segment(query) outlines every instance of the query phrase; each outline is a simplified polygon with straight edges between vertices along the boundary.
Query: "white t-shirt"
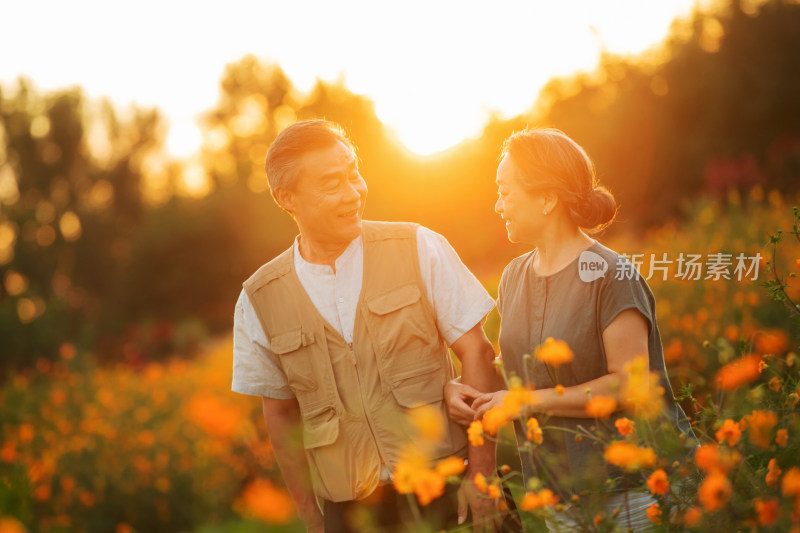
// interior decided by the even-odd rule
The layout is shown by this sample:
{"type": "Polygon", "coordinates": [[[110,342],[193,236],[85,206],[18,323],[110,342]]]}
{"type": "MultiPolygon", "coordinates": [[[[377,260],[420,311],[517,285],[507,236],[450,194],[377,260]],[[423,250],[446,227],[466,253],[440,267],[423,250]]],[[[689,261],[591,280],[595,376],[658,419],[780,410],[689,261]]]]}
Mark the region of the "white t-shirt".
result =
{"type": "MultiPolygon", "coordinates": [[[[438,330],[449,346],[482,320],[494,306],[494,302],[476,278],[466,267],[444,237],[422,226],[417,227],[417,244],[421,275],[427,298],[434,309],[438,330]]],[[[301,283],[322,316],[348,342],[352,342],[356,310],[363,279],[363,249],[362,238],[358,236],[335,261],[335,272],[331,266],[307,263],[300,254],[297,239],[294,244],[294,265],[301,283]]],[[[280,399],[288,399],[294,396],[274,354],[270,350],[269,343],[247,294],[243,289],[235,307],[232,391],[244,394],[280,399]]]]}

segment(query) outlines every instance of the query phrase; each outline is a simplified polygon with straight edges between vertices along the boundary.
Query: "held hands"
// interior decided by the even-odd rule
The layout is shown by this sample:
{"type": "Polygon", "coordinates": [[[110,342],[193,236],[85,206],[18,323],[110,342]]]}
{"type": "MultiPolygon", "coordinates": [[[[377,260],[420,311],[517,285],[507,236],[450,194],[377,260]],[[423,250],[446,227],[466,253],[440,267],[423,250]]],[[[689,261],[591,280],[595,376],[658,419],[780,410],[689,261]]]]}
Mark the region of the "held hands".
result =
{"type": "Polygon", "coordinates": [[[488,410],[493,407],[502,405],[503,402],[508,392],[507,390],[502,390],[490,393],[483,393],[472,401],[471,407],[474,412],[474,419],[477,420],[481,419],[488,410]]]}
{"type": "Polygon", "coordinates": [[[470,386],[461,383],[461,376],[446,383],[444,390],[444,396],[450,419],[462,425],[467,426],[476,418],[474,409],[471,406],[474,400],[484,394],[470,386]]]}

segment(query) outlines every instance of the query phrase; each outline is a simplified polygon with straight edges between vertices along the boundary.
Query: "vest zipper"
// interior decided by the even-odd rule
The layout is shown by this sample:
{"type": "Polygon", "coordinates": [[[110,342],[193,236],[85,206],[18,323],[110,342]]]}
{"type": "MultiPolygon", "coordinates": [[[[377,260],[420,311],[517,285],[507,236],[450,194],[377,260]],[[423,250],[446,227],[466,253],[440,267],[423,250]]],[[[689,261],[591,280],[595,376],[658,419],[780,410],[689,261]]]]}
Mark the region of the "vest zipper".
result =
{"type": "Polygon", "coordinates": [[[350,361],[353,366],[357,366],[357,362],[356,357],[354,352],[353,343],[351,342],[352,343],[348,343],[348,356],[350,361]]]}

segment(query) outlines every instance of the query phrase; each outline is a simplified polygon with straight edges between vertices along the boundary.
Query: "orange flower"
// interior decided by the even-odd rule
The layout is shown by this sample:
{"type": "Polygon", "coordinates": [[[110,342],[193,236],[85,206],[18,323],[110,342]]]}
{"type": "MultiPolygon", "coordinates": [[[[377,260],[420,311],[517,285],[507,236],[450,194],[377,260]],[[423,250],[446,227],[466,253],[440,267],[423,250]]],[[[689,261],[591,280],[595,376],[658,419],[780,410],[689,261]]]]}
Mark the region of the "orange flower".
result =
{"type": "Polygon", "coordinates": [[[290,497],[285,491],[277,488],[269,481],[265,479],[256,479],[246,486],[239,500],[239,507],[246,513],[266,522],[273,523],[287,523],[294,517],[294,506],[290,497]]]}
{"type": "Polygon", "coordinates": [[[641,448],[631,444],[623,442],[615,442],[606,447],[604,454],[605,459],[608,463],[622,468],[628,471],[635,471],[644,467],[649,467],[656,463],[656,455],[650,447],[641,448]]]}
{"type": "Polygon", "coordinates": [[[649,504],[646,514],[648,518],[652,523],[657,524],[661,524],[661,517],[662,511],[657,503],[649,504]]]}
{"type": "Polygon", "coordinates": [[[585,406],[585,411],[590,417],[603,419],[607,418],[616,410],[617,402],[614,398],[599,395],[590,399],[585,406]]]}
{"type": "Polygon", "coordinates": [[[213,394],[205,392],[196,394],[189,400],[187,407],[188,418],[208,433],[223,438],[232,437],[241,426],[241,417],[239,411],[213,394]]]}
{"type": "Polygon", "coordinates": [[[520,509],[527,511],[532,511],[541,508],[555,505],[558,501],[558,497],[554,496],[552,491],[549,489],[544,489],[538,492],[540,493],[527,492],[520,503],[520,509]]]}
{"type": "Polygon", "coordinates": [[[665,495],[670,485],[668,479],[666,472],[661,469],[657,469],[649,477],[647,481],[647,485],[653,495],[654,494],[665,495]]]}
{"type": "Polygon", "coordinates": [[[28,423],[23,423],[19,428],[19,436],[20,442],[24,443],[31,442],[34,437],[34,433],[33,426],[28,423]]]}
{"type": "Polygon", "coordinates": [[[444,477],[437,472],[431,469],[427,468],[420,470],[415,481],[414,491],[421,506],[425,506],[444,493],[445,481],[444,477]]]}
{"type": "MultiPolygon", "coordinates": [[[[443,494],[446,481],[445,475],[457,467],[450,460],[456,458],[448,458],[438,463],[436,470],[427,467],[425,458],[419,454],[407,453],[403,460],[399,462],[393,475],[394,479],[393,484],[398,493],[403,494],[415,493],[420,504],[424,506],[429,504],[433,499],[437,498],[443,494]]],[[[463,459],[461,465],[463,471],[463,459]]]]}
{"type": "Polygon", "coordinates": [[[477,473],[474,477],[474,482],[476,487],[479,491],[483,493],[487,493],[488,489],[488,485],[485,477],[482,473],[477,473]]]}
{"type": "Polygon", "coordinates": [[[776,459],[772,458],[768,464],[768,471],[765,477],[765,481],[769,487],[773,488],[776,486],[782,472],[782,471],[777,464],[776,459]]]}
{"type": "Polygon", "coordinates": [[[424,405],[411,410],[409,417],[411,423],[421,437],[430,441],[435,442],[441,441],[444,436],[445,426],[446,424],[440,411],[428,405],[424,405]]]}
{"type": "Polygon", "coordinates": [[[564,394],[565,390],[563,385],[559,384],[558,383],[555,387],[555,391],[557,395],[561,396],[564,394]]]}
{"type": "Polygon", "coordinates": [[[770,435],[773,427],[777,425],[778,419],[776,414],[772,411],[758,410],[754,410],[750,415],[746,415],[743,419],[745,426],[748,430],[749,439],[751,443],[763,449],[768,449],[771,441],[770,435]]]}
{"type": "Polygon", "coordinates": [[[513,377],[510,381],[510,386],[508,392],[503,399],[502,406],[508,419],[519,417],[523,407],[529,405],[534,405],[539,403],[536,393],[532,390],[524,386],[519,378],[513,377]]]}
{"type": "Polygon", "coordinates": [[[788,346],[788,335],[782,330],[773,329],[764,332],[760,332],[756,335],[755,342],[756,349],[759,353],[766,354],[779,354],[785,351],[788,346]]]}
{"type": "Polygon", "coordinates": [[[482,446],[485,442],[483,435],[483,428],[481,420],[476,420],[471,422],[467,430],[468,437],[469,441],[472,446],[482,446]]]}
{"type": "Polygon", "coordinates": [[[778,520],[779,514],[779,502],[777,499],[773,498],[767,500],[763,500],[759,499],[754,500],[754,506],[758,515],[758,523],[763,526],[771,526],[778,520]]]}
{"type": "Polygon", "coordinates": [[[781,383],[779,379],[776,377],[772,377],[768,383],[768,385],[769,389],[773,391],[779,391],[781,387],[781,383]]]}
{"type": "Polygon", "coordinates": [[[791,497],[800,497],[800,469],[796,467],[792,467],[783,477],[781,484],[781,491],[784,496],[791,497]]]}
{"type": "Polygon", "coordinates": [[[720,369],[716,376],[716,383],[721,389],[728,390],[734,390],[742,385],[753,381],[758,378],[759,373],[758,366],[762,356],[755,354],[751,354],[742,357],[727,364],[720,369]]]}
{"type": "Polygon", "coordinates": [[[624,365],[623,370],[626,377],[620,396],[625,407],[634,412],[636,416],[648,419],[656,418],[662,412],[664,390],[657,373],[649,371],[649,364],[647,356],[638,356],[624,365]]]}
{"type": "Polygon", "coordinates": [[[435,469],[441,476],[445,477],[455,476],[461,473],[465,470],[466,466],[462,458],[452,456],[439,461],[436,465],[435,469]]]}
{"type": "Polygon", "coordinates": [[[497,485],[493,484],[488,487],[488,495],[493,499],[497,500],[500,498],[501,494],[500,488],[497,485]]]}
{"type": "Polygon", "coordinates": [[[543,441],[543,433],[536,418],[532,417],[528,419],[526,424],[527,428],[527,436],[530,441],[536,444],[541,444],[543,441]]]}
{"type": "Polygon", "coordinates": [[[720,429],[716,433],[716,438],[719,443],[727,442],[728,446],[734,446],[739,441],[741,434],[741,429],[738,423],[733,421],[732,419],[726,419],[720,429]]]}
{"type": "Polygon", "coordinates": [[[23,524],[14,518],[10,517],[2,517],[0,520],[0,532],[5,533],[26,533],[27,530],[23,524]]]}
{"type": "Polygon", "coordinates": [[[732,494],[732,485],[726,476],[717,470],[707,475],[700,486],[698,492],[698,497],[705,510],[709,512],[714,512],[722,508],[730,498],[732,494]]]}
{"type": "Polygon", "coordinates": [[[689,527],[693,527],[697,525],[700,521],[702,517],[702,510],[697,507],[691,507],[685,512],[683,519],[684,524],[689,527]]]}
{"type": "Polygon", "coordinates": [[[490,435],[496,435],[502,426],[509,421],[510,418],[506,410],[501,406],[494,406],[487,410],[482,419],[483,428],[486,433],[490,435]]]}
{"type": "Polygon", "coordinates": [[[775,442],[780,446],[785,448],[788,443],[788,431],[785,429],[781,429],[777,431],[775,442]]]}
{"type": "Polygon", "coordinates": [[[621,417],[615,421],[615,426],[618,431],[622,436],[626,436],[633,432],[635,427],[635,422],[625,417],[621,417]]]}
{"type": "Polygon", "coordinates": [[[555,367],[565,363],[569,363],[574,357],[573,353],[565,341],[559,340],[555,340],[549,336],[542,345],[538,347],[535,353],[535,357],[541,361],[555,367]]]}
{"type": "Polygon", "coordinates": [[[741,457],[735,450],[723,449],[716,443],[709,443],[699,447],[695,453],[695,464],[701,469],[708,473],[715,471],[726,473],[740,461],[741,457]]]}

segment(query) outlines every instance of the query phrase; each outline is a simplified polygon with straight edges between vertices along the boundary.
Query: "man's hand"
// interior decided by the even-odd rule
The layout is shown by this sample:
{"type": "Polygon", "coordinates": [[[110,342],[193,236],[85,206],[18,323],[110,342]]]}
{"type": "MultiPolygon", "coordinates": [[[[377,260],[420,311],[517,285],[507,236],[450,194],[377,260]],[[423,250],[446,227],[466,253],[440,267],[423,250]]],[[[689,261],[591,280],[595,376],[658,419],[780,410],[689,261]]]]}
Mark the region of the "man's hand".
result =
{"type": "Polygon", "coordinates": [[[262,410],[275,457],[282,473],[285,482],[308,532],[313,533],[324,533],[324,521],[313,492],[308,463],[305,455],[301,437],[298,437],[300,428],[301,416],[298,403],[294,398],[285,400],[263,397],[262,402],[262,410]]]}
{"type": "Polygon", "coordinates": [[[461,485],[457,494],[458,500],[458,523],[463,524],[466,520],[469,508],[472,512],[473,532],[495,532],[502,526],[503,516],[500,509],[499,501],[503,501],[502,496],[500,500],[495,500],[483,494],[477,489],[472,481],[474,476],[469,469],[461,485]]]}
{"type": "Polygon", "coordinates": [[[468,385],[461,383],[461,378],[459,377],[447,382],[444,388],[444,397],[448,412],[450,418],[459,424],[466,426],[470,424],[475,418],[475,413],[471,406],[473,400],[484,394],[468,385]]]}

